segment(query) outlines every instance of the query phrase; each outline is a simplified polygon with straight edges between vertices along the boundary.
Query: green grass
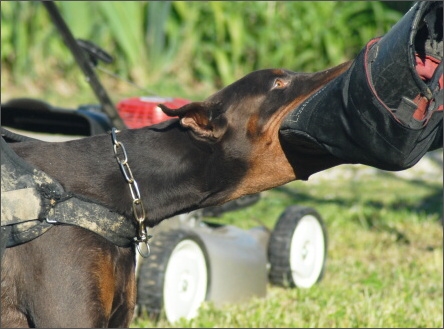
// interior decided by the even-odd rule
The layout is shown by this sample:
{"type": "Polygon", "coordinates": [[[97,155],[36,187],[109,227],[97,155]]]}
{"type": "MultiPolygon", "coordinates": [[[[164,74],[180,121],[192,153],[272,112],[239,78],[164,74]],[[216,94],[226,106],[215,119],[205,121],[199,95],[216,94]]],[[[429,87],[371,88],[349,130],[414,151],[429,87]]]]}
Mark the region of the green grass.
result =
{"type": "Polygon", "coordinates": [[[259,202],[243,210],[227,213],[220,218],[210,218],[211,221],[236,225],[247,229],[258,225],[258,220],[271,229],[279,215],[287,206],[295,204],[314,207],[324,219],[328,233],[328,257],[324,279],[310,289],[294,289],[275,287],[268,284],[266,298],[251,299],[247,302],[216,307],[207,302],[202,306],[198,316],[192,320],[169,324],[164,316],[156,323],[143,316],[133,322],[132,327],[300,327],[443,327],[443,230],[441,222],[442,214],[442,171],[438,170],[436,181],[420,179],[403,179],[394,174],[370,169],[364,166],[343,166],[336,169],[331,169],[329,178],[315,176],[307,182],[294,182],[263,193],[259,202]]]}

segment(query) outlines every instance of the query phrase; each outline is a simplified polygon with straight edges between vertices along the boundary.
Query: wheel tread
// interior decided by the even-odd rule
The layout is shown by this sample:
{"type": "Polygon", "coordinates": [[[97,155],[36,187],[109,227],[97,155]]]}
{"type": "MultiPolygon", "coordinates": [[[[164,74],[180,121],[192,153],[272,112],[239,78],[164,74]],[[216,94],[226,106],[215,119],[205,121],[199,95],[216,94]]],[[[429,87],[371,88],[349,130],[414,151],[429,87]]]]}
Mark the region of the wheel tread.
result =
{"type": "MultiPolygon", "coordinates": [[[[323,229],[325,240],[325,248],[327,248],[326,233],[323,222],[320,216],[313,208],[295,205],[287,207],[278,219],[271,234],[267,250],[269,263],[270,263],[269,278],[269,282],[274,285],[285,287],[294,287],[296,286],[292,276],[289,259],[290,259],[291,242],[294,231],[300,219],[309,214],[315,216],[319,221],[323,229]]],[[[324,267],[318,279],[318,281],[323,277],[324,267]]]]}

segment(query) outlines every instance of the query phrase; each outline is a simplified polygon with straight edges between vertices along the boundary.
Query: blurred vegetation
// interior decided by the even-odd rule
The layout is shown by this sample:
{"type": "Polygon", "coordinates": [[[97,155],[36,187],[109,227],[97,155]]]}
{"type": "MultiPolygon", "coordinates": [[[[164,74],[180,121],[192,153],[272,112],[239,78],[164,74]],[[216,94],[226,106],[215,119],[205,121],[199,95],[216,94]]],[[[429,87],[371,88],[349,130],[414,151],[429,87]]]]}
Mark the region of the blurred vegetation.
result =
{"type": "MultiPolygon", "coordinates": [[[[401,18],[413,2],[313,1],[308,2],[266,1],[154,1],[150,2],[122,1],[55,1],[76,38],[87,39],[99,45],[115,57],[115,62],[107,65],[106,69],[146,87],[155,86],[162,83],[167,79],[174,79],[190,87],[203,81],[214,89],[219,89],[253,70],[270,67],[283,67],[296,71],[311,71],[322,70],[353,58],[370,39],[383,34],[401,18]]],[[[19,83],[23,77],[37,77],[45,82],[57,75],[65,77],[78,69],[69,51],[63,44],[44,7],[38,1],[1,1],[1,57],[2,71],[9,72],[12,83],[19,83]]]]}

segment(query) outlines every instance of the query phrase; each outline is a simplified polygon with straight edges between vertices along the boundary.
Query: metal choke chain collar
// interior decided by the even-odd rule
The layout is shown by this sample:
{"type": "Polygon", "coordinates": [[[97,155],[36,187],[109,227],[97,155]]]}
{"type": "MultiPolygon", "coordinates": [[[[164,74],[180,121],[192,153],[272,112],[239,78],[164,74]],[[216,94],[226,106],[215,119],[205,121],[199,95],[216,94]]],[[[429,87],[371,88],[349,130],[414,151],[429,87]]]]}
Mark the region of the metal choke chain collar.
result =
{"type": "Polygon", "coordinates": [[[123,144],[117,140],[116,134],[120,132],[120,131],[113,127],[111,133],[114,154],[124,177],[129,186],[132,198],[133,199],[132,204],[133,214],[138,223],[138,235],[134,239],[137,249],[141,256],[145,258],[149,256],[150,252],[148,241],[152,236],[147,234],[147,228],[145,222],[146,216],[138,185],[132,174],[128,161],[127,153],[123,144]],[[118,149],[121,149],[121,155],[123,159],[119,157],[118,149]]]}

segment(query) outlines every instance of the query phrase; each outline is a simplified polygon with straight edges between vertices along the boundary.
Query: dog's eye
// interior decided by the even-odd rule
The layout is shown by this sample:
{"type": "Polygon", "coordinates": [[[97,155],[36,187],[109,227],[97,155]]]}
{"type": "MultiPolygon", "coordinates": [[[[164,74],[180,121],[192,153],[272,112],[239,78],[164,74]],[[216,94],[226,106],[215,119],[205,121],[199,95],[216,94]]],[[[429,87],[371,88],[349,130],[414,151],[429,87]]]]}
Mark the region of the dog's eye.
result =
{"type": "Polygon", "coordinates": [[[287,82],[279,78],[275,79],[272,89],[281,89],[286,87],[287,86],[287,82]]]}

